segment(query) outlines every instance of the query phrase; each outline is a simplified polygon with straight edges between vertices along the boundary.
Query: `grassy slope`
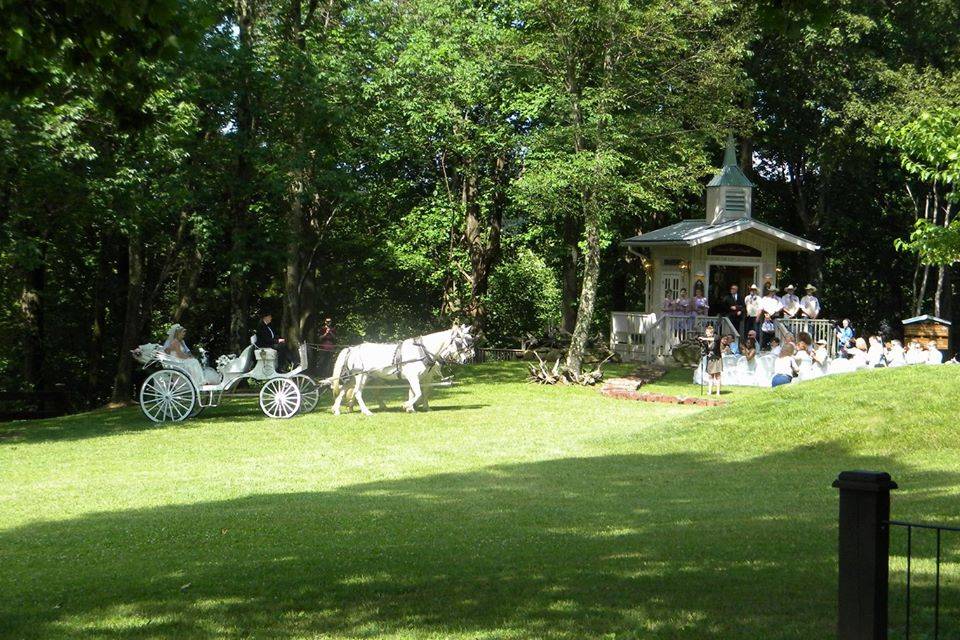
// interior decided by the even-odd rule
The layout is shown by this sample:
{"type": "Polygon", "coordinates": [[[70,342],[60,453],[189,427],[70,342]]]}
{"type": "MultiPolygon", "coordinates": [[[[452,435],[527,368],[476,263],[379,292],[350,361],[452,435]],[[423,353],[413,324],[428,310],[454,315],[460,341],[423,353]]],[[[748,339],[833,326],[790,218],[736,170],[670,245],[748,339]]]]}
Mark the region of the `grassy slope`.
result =
{"type": "MultiPolygon", "coordinates": [[[[409,416],[392,409],[371,419],[319,413],[285,422],[264,421],[249,401],[235,400],[196,422],[152,427],[133,409],[0,427],[0,637],[51,638],[275,637],[280,638],[819,638],[832,636],[835,609],[836,497],[829,484],[841,468],[887,469],[902,484],[893,504],[895,517],[957,521],[960,486],[958,368],[913,368],[866,372],[776,389],[736,389],[727,395],[731,405],[717,409],[612,401],[591,390],[525,386],[519,366],[489,364],[462,371],[464,384],[439,395],[432,413],[409,416]]],[[[953,563],[946,568],[945,605],[956,620],[960,598],[953,563]]],[[[674,392],[697,393],[682,372],[656,386],[674,392]]],[[[955,564],[957,544],[948,544],[948,559],[955,564]]]]}

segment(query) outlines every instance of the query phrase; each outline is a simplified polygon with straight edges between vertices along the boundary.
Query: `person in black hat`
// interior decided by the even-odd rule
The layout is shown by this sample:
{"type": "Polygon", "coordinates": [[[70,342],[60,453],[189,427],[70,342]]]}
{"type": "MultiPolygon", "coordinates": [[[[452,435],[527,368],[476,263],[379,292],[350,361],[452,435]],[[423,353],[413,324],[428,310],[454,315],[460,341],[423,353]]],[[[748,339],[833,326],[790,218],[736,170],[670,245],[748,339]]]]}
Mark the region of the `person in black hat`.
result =
{"type": "Polygon", "coordinates": [[[289,360],[287,348],[285,339],[279,336],[274,330],[271,325],[272,321],[272,314],[268,312],[261,313],[261,320],[256,331],[256,348],[274,349],[277,353],[277,363],[276,368],[278,372],[283,372],[287,371],[289,360]]]}

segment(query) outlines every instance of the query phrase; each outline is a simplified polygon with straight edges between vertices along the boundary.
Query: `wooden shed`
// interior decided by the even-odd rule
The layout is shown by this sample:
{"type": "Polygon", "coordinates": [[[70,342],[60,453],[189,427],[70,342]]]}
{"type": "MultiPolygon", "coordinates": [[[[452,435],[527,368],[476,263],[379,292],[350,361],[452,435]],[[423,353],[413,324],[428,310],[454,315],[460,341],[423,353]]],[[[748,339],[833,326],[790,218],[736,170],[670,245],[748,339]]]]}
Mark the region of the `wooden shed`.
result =
{"type": "Polygon", "coordinates": [[[918,341],[925,344],[931,340],[935,341],[938,349],[944,351],[949,349],[949,334],[951,322],[937,317],[926,314],[903,320],[905,342],[918,341]]]}

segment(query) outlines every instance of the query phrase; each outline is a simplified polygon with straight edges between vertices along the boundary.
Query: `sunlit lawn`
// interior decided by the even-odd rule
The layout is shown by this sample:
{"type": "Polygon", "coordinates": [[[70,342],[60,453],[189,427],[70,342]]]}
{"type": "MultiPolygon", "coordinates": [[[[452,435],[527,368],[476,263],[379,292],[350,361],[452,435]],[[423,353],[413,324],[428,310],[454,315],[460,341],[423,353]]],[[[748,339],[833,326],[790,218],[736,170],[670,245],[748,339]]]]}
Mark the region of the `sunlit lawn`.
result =
{"type": "MultiPolygon", "coordinates": [[[[0,638],[793,638],[806,640],[833,636],[836,602],[836,494],[829,484],[842,468],[888,470],[903,487],[894,496],[894,516],[956,523],[960,518],[960,367],[925,367],[860,373],[776,389],[731,389],[721,409],[608,400],[594,390],[528,386],[520,364],[489,364],[463,369],[454,388],[437,392],[431,413],[404,415],[394,392],[385,411],[369,419],[353,413],[336,418],[323,411],[288,421],[265,420],[250,400],[234,400],[197,420],[172,426],[152,426],[134,408],[29,424],[0,425],[0,638]]],[[[943,599],[947,638],[960,633],[960,584],[955,565],[960,542],[945,539],[948,560],[943,599]]],[[[652,388],[696,396],[689,372],[676,372],[652,388]]],[[[903,542],[895,537],[894,582],[898,581],[903,542]]],[[[913,595],[920,608],[931,593],[928,584],[913,595]]],[[[921,565],[920,582],[933,571],[921,565]]]]}

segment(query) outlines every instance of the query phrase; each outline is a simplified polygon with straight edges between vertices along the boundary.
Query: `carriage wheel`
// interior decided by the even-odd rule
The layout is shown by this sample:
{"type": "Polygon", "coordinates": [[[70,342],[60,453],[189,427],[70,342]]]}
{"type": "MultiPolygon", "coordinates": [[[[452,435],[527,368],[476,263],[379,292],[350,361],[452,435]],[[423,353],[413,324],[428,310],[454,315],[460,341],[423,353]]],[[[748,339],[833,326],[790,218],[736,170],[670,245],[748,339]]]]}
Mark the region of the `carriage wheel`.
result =
{"type": "Polygon", "coordinates": [[[274,378],[267,381],[261,389],[259,395],[260,407],[265,415],[272,418],[286,419],[295,416],[301,407],[301,394],[297,384],[287,378],[274,378]]]}
{"type": "Polygon", "coordinates": [[[301,400],[300,413],[311,413],[316,407],[320,398],[320,389],[316,382],[308,376],[304,375],[298,375],[291,378],[297,385],[301,395],[301,400]]]}
{"type": "Polygon", "coordinates": [[[192,382],[187,375],[175,370],[161,370],[153,373],[145,380],[141,388],[139,397],[141,410],[152,422],[177,422],[182,421],[196,414],[197,393],[192,382]]]}

